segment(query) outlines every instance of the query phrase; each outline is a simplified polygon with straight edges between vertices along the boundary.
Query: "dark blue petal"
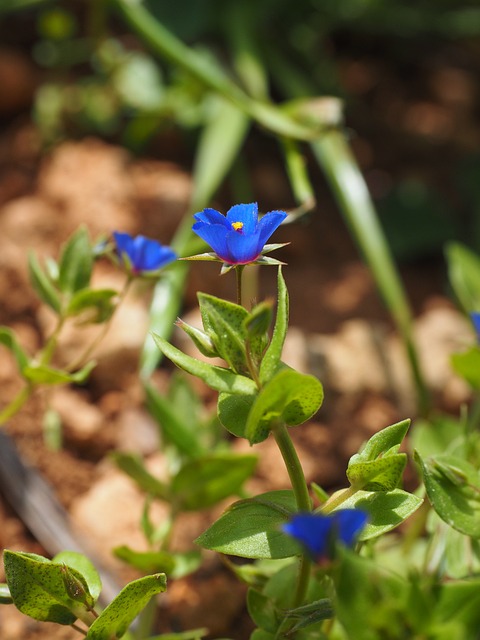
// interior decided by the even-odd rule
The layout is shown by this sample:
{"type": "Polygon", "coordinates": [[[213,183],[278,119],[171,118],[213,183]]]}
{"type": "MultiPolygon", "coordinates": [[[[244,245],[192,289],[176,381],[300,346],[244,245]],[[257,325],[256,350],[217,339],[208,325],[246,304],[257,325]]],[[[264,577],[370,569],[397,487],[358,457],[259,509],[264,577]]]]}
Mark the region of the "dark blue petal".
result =
{"type": "Polygon", "coordinates": [[[228,261],[232,264],[246,264],[255,260],[260,255],[261,247],[259,250],[259,233],[248,235],[234,231],[227,233],[226,240],[229,253],[232,258],[228,261]]]}
{"type": "Polygon", "coordinates": [[[207,224],[219,224],[223,225],[229,229],[232,227],[224,215],[217,211],[211,208],[206,208],[201,212],[194,214],[194,219],[198,222],[203,222],[207,224]]]}
{"type": "Polygon", "coordinates": [[[230,257],[229,251],[227,246],[226,237],[228,232],[225,226],[217,224],[210,224],[203,222],[198,222],[193,225],[192,230],[207,243],[208,243],[219,258],[225,261],[229,261],[230,257]]]}
{"type": "Polygon", "coordinates": [[[260,237],[260,241],[262,245],[262,249],[270,237],[274,232],[280,225],[287,216],[286,212],[280,211],[273,211],[264,215],[259,222],[260,237]]]}
{"type": "Polygon", "coordinates": [[[134,239],[130,234],[121,232],[114,231],[113,235],[116,247],[117,254],[121,260],[124,253],[129,257],[130,261],[132,261],[134,250],[134,239]]]}
{"type": "Polygon", "coordinates": [[[230,225],[236,222],[240,222],[244,225],[240,233],[247,235],[254,233],[257,227],[258,217],[258,207],[257,203],[252,203],[248,204],[237,204],[230,208],[226,215],[226,219],[230,225]]]}
{"type": "Polygon", "coordinates": [[[365,525],[368,518],[367,514],[361,510],[351,509],[344,509],[325,515],[318,513],[302,513],[294,515],[289,522],[283,527],[284,531],[298,540],[313,558],[319,560],[329,557],[335,542],[338,541],[347,546],[352,546],[355,542],[358,535],[365,525]]]}
{"type": "Polygon", "coordinates": [[[480,312],[472,312],[470,315],[471,320],[473,324],[478,338],[480,339],[480,312]]]}
{"type": "Polygon", "coordinates": [[[135,253],[132,261],[134,270],[138,272],[152,271],[157,270],[168,263],[176,259],[176,253],[168,247],[164,247],[157,241],[141,236],[137,236],[134,241],[135,253]]]}

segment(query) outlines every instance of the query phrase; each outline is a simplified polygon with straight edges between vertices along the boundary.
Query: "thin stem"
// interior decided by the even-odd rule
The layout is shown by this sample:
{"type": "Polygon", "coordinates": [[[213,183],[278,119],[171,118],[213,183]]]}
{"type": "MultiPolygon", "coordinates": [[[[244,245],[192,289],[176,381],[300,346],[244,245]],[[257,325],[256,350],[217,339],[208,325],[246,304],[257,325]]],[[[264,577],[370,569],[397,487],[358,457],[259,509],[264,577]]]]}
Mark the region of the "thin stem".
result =
{"type": "Polygon", "coordinates": [[[66,368],[67,371],[73,371],[85,363],[103,339],[110,328],[114,315],[117,313],[118,309],[124,300],[132,281],[132,277],[128,276],[125,282],[123,289],[119,292],[117,305],[108,320],[108,321],[103,324],[102,330],[98,333],[96,337],[83,353],[73,360],[66,368]]]}
{"type": "Polygon", "coordinates": [[[25,403],[30,397],[33,389],[31,384],[27,384],[3,410],[0,414],[0,426],[4,424],[7,420],[13,416],[22,408],[25,403]]]}
{"type": "Polygon", "coordinates": [[[322,508],[322,513],[326,514],[330,513],[337,508],[342,504],[349,498],[355,494],[359,489],[352,486],[344,489],[332,495],[322,508]]]}
{"type": "MultiPolygon", "coordinates": [[[[286,467],[291,482],[297,505],[298,511],[306,512],[310,512],[312,508],[310,496],[302,467],[296,450],[286,427],[283,423],[277,423],[272,430],[286,467]]],[[[293,606],[296,607],[302,604],[306,595],[309,581],[311,566],[311,561],[306,555],[302,555],[299,560],[298,572],[296,589],[293,600],[293,606]]]]}
{"type": "Polygon", "coordinates": [[[80,627],[74,623],[73,622],[70,626],[76,631],[85,636],[87,635],[87,631],[80,627]]]}
{"type": "Polygon", "coordinates": [[[235,267],[236,281],[236,289],[237,303],[238,305],[242,305],[242,277],[244,269],[244,265],[238,265],[235,267]]]}
{"type": "Polygon", "coordinates": [[[58,338],[62,330],[66,319],[63,315],[58,318],[57,324],[55,328],[50,336],[47,341],[39,356],[39,361],[41,365],[48,365],[50,362],[57,346],[58,338]]]}

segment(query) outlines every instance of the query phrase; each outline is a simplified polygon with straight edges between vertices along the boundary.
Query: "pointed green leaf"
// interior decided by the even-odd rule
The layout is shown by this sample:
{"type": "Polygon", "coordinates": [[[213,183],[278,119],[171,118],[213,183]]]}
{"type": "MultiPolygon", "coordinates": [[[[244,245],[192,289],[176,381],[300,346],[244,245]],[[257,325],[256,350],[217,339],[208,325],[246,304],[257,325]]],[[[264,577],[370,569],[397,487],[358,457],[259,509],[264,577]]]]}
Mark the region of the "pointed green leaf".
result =
{"type": "Polygon", "coordinates": [[[197,544],[205,548],[226,554],[255,559],[268,558],[286,558],[302,552],[295,540],[281,531],[281,526],[287,522],[296,510],[296,501],[292,491],[273,491],[245,500],[238,501],[226,510],[223,515],[196,540],[197,544]]]}
{"type": "Polygon", "coordinates": [[[370,491],[390,491],[396,488],[400,481],[407,462],[407,456],[403,453],[390,455],[367,462],[348,463],[347,476],[349,481],[354,488],[370,491]]]}
{"type": "Polygon", "coordinates": [[[197,293],[204,329],[212,341],[217,352],[227,363],[231,369],[237,373],[245,373],[248,369],[245,350],[246,332],[243,322],[250,316],[244,307],[222,299],[203,293],[197,293]]]}
{"type": "Polygon", "coordinates": [[[15,334],[9,327],[0,327],[0,343],[10,350],[16,361],[20,373],[22,373],[24,369],[29,363],[29,358],[28,356],[19,343],[15,334]]]}
{"type": "Polygon", "coordinates": [[[23,373],[24,378],[35,384],[43,384],[50,385],[74,383],[79,384],[85,382],[96,363],[92,361],[80,370],[74,373],[70,373],[66,371],[56,369],[46,365],[38,365],[32,364],[24,368],[23,373]]]}
{"type": "Polygon", "coordinates": [[[130,453],[115,451],[110,454],[115,464],[131,478],[143,491],[156,498],[169,502],[171,498],[171,494],[167,485],[159,480],[147,471],[143,461],[138,455],[130,453]]]}
{"type": "Polygon", "coordinates": [[[189,457],[194,457],[202,453],[203,449],[199,440],[194,433],[183,421],[182,415],[180,415],[181,407],[171,402],[166,398],[160,395],[154,387],[150,384],[146,384],[145,388],[148,410],[155,419],[159,427],[163,442],[172,443],[181,453],[189,457]]]}
{"type": "Polygon", "coordinates": [[[209,335],[203,331],[195,327],[190,325],[179,318],[175,324],[184,331],[191,339],[200,352],[207,357],[218,357],[219,355],[209,335]]]}
{"type": "Polygon", "coordinates": [[[416,511],[423,502],[422,499],[412,494],[398,488],[387,492],[369,491],[359,491],[342,503],[342,508],[356,508],[365,511],[370,515],[366,525],[359,535],[359,541],[364,541],[375,538],[395,528],[416,511]]]}
{"type": "Polygon", "coordinates": [[[238,494],[241,490],[243,484],[252,474],[257,463],[257,457],[253,455],[241,455],[234,453],[212,453],[187,462],[172,479],[171,489],[175,502],[179,509],[193,511],[209,507],[215,504],[228,496],[238,494]]]}
{"type": "Polygon", "coordinates": [[[51,279],[42,268],[36,256],[33,252],[30,252],[28,260],[29,274],[30,280],[35,291],[42,301],[50,307],[58,314],[61,312],[61,299],[57,290],[51,279]]]}
{"type": "Polygon", "coordinates": [[[360,452],[351,456],[350,463],[357,462],[363,462],[372,461],[380,456],[391,455],[397,453],[401,443],[407,432],[411,421],[407,419],[389,426],[374,434],[363,446],[360,452]]]}
{"type": "Polygon", "coordinates": [[[288,328],[289,314],[289,300],[288,293],[281,269],[279,266],[277,279],[278,293],[276,319],[271,341],[262,360],[259,374],[261,383],[264,384],[271,379],[278,369],[281,363],[281,356],[288,328]]]}
{"type": "Polygon", "coordinates": [[[61,291],[68,294],[72,294],[89,286],[93,265],[93,255],[87,230],[81,227],[76,233],[72,235],[63,248],[59,263],[59,274],[58,281],[61,291]]]}
{"type": "Polygon", "coordinates": [[[88,289],[83,289],[74,292],[70,300],[66,312],[67,316],[76,316],[82,314],[88,317],[88,321],[92,323],[100,323],[104,322],[110,318],[115,310],[116,306],[112,301],[118,295],[117,291],[109,289],[100,289],[96,290],[88,289]]]}
{"type": "Polygon", "coordinates": [[[254,394],[258,388],[252,380],[242,375],[236,374],[226,369],[203,362],[185,354],[162,338],[154,333],[153,337],[159,349],[177,366],[185,371],[202,379],[208,386],[217,391],[248,395],[254,394]]]}
{"type": "Polygon", "coordinates": [[[466,351],[462,353],[455,353],[451,355],[451,361],[452,367],[457,374],[462,377],[475,389],[480,389],[480,348],[476,345],[470,348],[466,351]]]}
{"type": "Polygon", "coordinates": [[[475,538],[480,538],[480,474],[475,467],[460,457],[447,454],[434,456],[423,460],[419,454],[415,451],[415,459],[421,471],[428,497],[437,514],[449,525],[460,532],[475,538]]]}
{"type": "Polygon", "coordinates": [[[113,548],[113,554],[118,558],[133,567],[138,569],[144,573],[160,572],[170,574],[175,566],[175,561],[172,555],[165,551],[136,551],[125,545],[113,548]]]}
{"type": "Polygon", "coordinates": [[[295,426],[301,424],[313,416],[320,407],[323,400],[323,389],[321,383],[314,376],[303,374],[288,368],[284,368],[275,375],[261,390],[250,411],[245,429],[245,435],[252,445],[266,439],[273,423],[281,421],[290,426],[295,426]]]}
{"type": "Polygon", "coordinates": [[[131,582],[127,585],[99,616],[90,627],[86,636],[86,640],[112,640],[112,638],[121,638],[137,616],[144,608],[153,596],[166,590],[166,574],[155,574],[131,582]]]}
{"type": "MultiPolygon", "coordinates": [[[[21,612],[37,620],[54,622],[65,625],[71,624],[79,617],[88,623],[91,621],[91,616],[84,606],[69,595],[64,579],[65,573],[64,565],[55,563],[35,554],[15,552],[4,550],[4,557],[5,572],[8,586],[15,605],[21,612]]],[[[70,573],[90,597],[86,580],[79,572],[71,568],[70,573]]]]}
{"type": "Polygon", "coordinates": [[[457,242],[452,242],[447,245],[446,251],[449,279],[455,294],[465,312],[469,313],[480,310],[480,257],[474,252],[466,246],[457,242]]]}

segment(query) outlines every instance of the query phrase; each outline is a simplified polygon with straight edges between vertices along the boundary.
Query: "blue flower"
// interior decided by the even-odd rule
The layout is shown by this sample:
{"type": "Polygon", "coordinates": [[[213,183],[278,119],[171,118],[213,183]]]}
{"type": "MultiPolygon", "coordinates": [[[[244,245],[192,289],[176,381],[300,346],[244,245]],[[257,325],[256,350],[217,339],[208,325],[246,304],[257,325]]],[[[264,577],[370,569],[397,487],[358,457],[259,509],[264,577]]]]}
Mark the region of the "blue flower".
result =
{"type": "Polygon", "coordinates": [[[355,542],[358,535],[368,521],[368,515],[364,511],[353,509],[342,509],[327,515],[319,513],[299,513],[293,516],[290,521],[282,527],[283,531],[298,540],[316,561],[320,561],[331,558],[337,541],[347,546],[352,546],[355,542]]]}
{"type": "Polygon", "coordinates": [[[232,265],[242,265],[254,262],[259,258],[267,241],[273,233],[287,216],[284,211],[273,211],[266,214],[258,221],[258,207],[256,203],[240,204],[231,207],[225,216],[216,210],[208,208],[194,215],[196,221],[193,226],[193,231],[209,244],[218,257],[225,263],[232,265]]]}
{"type": "Polygon", "coordinates": [[[113,232],[117,255],[120,261],[125,268],[134,275],[141,275],[158,270],[176,259],[177,255],[170,247],[164,246],[152,239],[147,238],[141,235],[134,237],[127,233],[117,232],[113,232]]]}
{"type": "Polygon", "coordinates": [[[471,314],[470,312],[470,317],[477,335],[477,337],[480,341],[480,312],[472,312],[471,314]]]}

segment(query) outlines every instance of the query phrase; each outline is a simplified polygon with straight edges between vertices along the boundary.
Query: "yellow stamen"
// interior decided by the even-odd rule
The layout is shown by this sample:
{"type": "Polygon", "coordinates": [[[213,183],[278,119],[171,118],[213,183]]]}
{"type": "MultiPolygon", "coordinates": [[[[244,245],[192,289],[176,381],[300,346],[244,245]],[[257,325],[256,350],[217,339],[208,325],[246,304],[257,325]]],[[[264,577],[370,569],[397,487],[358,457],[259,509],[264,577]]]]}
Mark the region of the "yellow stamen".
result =
{"type": "Polygon", "coordinates": [[[241,230],[243,228],[244,224],[241,222],[235,222],[231,223],[234,230],[237,231],[241,230]]]}

